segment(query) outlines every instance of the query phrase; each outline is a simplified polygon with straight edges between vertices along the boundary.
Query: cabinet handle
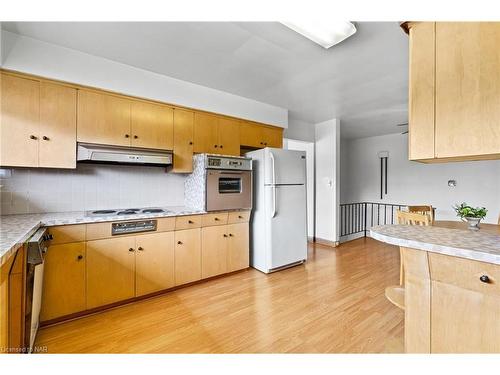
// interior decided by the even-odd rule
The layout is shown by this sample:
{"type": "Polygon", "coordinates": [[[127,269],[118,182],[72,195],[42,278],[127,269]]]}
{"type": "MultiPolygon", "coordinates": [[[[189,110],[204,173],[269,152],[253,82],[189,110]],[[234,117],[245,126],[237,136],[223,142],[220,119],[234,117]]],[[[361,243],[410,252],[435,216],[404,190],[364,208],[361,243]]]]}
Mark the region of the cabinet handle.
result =
{"type": "Polygon", "coordinates": [[[264,142],[264,145],[267,146],[267,142],[264,142]]]}
{"type": "Polygon", "coordinates": [[[139,248],[137,250],[141,251],[145,250],[141,247],[137,247],[139,248]]]}
{"type": "Polygon", "coordinates": [[[42,139],[48,141],[49,139],[49,137],[45,136],[43,136],[42,139]]]}
{"type": "Polygon", "coordinates": [[[129,134],[125,134],[125,138],[129,138],[131,136],[129,134]]]}
{"type": "Polygon", "coordinates": [[[219,221],[220,219],[217,217],[214,218],[215,221],[219,221]]]}
{"type": "Polygon", "coordinates": [[[134,139],[138,139],[138,136],[136,135],[134,135],[134,139]]]}
{"type": "Polygon", "coordinates": [[[223,145],[218,146],[222,149],[223,147],[223,145]]]}
{"type": "Polygon", "coordinates": [[[193,145],[193,142],[191,141],[190,140],[189,145],[193,145]]]}
{"type": "Polygon", "coordinates": [[[134,252],[134,249],[133,248],[129,248],[128,251],[130,252],[134,252]]]}
{"type": "Polygon", "coordinates": [[[177,242],[178,245],[182,245],[183,244],[182,241],[177,241],[177,242]]]}
{"type": "Polygon", "coordinates": [[[79,261],[83,259],[83,255],[78,255],[77,258],[78,262],[79,261]]]}
{"type": "Polygon", "coordinates": [[[223,237],[228,237],[228,235],[227,234],[223,234],[223,237]]]}
{"type": "Polygon", "coordinates": [[[30,139],[35,140],[39,139],[34,135],[30,135],[30,139]]]}
{"type": "Polygon", "coordinates": [[[490,283],[490,278],[486,275],[481,275],[483,276],[479,276],[481,277],[479,278],[481,282],[488,283],[490,283]]]}
{"type": "Polygon", "coordinates": [[[233,234],[231,233],[230,232],[229,237],[233,237],[233,234]]]}
{"type": "Polygon", "coordinates": [[[188,220],[188,224],[194,224],[194,222],[192,220],[188,220]]]}
{"type": "Polygon", "coordinates": [[[243,216],[239,215],[238,217],[239,219],[243,219],[243,216]]]}
{"type": "Polygon", "coordinates": [[[214,145],[214,148],[217,148],[218,146],[219,145],[214,145]]]}

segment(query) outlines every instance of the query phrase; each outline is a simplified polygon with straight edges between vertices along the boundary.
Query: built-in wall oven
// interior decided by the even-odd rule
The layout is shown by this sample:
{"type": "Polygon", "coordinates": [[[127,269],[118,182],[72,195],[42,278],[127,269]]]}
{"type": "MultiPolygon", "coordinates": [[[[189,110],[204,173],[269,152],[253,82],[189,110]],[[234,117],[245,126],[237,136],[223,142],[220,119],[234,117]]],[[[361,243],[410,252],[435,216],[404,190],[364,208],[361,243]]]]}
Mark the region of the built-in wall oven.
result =
{"type": "Polygon", "coordinates": [[[212,211],[236,209],[252,209],[252,160],[248,158],[218,156],[214,155],[206,155],[205,159],[206,187],[206,211],[212,211]]]}

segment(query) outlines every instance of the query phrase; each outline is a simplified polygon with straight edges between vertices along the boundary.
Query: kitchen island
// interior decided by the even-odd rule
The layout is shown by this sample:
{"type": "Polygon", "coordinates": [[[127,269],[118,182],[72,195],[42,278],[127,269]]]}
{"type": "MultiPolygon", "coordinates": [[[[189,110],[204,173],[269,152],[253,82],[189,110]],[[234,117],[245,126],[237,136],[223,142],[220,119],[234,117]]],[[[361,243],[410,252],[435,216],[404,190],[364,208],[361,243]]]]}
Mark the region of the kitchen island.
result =
{"type": "Polygon", "coordinates": [[[464,223],[437,222],[432,226],[386,225],[373,227],[370,232],[372,238],[401,247],[404,271],[405,349],[406,353],[500,353],[500,226],[483,224],[482,229],[478,231],[467,230],[464,223]]]}

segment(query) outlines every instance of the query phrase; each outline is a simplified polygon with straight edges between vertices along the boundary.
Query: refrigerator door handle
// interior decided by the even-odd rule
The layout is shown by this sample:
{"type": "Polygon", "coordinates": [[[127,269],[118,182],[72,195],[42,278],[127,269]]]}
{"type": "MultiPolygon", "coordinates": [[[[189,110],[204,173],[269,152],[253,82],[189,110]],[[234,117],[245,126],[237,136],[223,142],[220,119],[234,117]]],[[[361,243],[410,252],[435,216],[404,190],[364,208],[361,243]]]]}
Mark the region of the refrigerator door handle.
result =
{"type": "Polygon", "coordinates": [[[272,187],[273,191],[272,210],[272,216],[271,216],[273,219],[276,215],[276,187],[275,182],[276,178],[275,173],[275,163],[274,154],[271,152],[269,153],[272,164],[272,187]]]}

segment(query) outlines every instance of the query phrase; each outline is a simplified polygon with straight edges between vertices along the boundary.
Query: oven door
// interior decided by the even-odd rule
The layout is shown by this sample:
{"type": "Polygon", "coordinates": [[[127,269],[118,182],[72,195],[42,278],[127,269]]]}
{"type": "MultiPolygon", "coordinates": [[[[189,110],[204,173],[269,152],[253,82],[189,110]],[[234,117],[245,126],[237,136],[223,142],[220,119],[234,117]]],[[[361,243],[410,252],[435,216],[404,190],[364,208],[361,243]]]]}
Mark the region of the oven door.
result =
{"type": "Polygon", "coordinates": [[[207,170],[206,183],[206,211],[212,211],[234,209],[252,209],[252,171],[207,170]]]}

